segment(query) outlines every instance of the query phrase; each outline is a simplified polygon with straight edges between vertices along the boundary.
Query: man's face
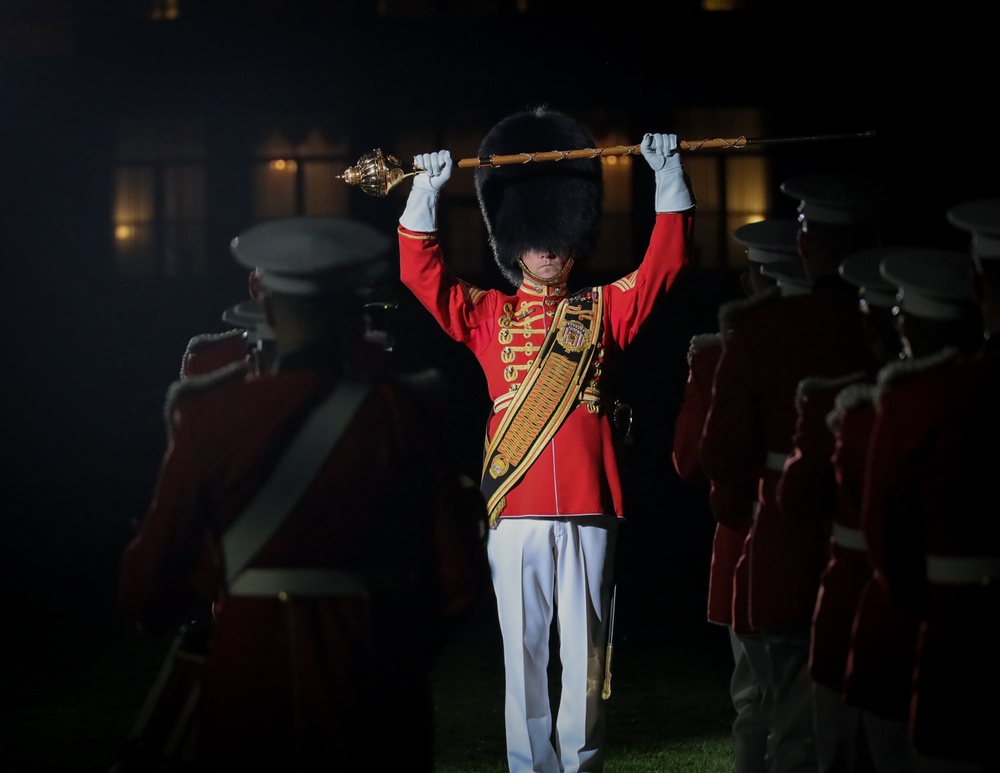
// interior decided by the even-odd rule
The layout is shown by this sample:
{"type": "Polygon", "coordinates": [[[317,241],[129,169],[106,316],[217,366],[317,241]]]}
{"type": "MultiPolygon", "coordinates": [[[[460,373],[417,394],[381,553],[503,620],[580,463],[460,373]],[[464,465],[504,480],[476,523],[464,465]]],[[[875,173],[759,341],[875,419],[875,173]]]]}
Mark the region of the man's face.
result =
{"type": "Polygon", "coordinates": [[[531,250],[524,253],[521,260],[529,272],[542,279],[550,279],[558,275],[564,269],[569,257],[535,250],[531,250]]]}

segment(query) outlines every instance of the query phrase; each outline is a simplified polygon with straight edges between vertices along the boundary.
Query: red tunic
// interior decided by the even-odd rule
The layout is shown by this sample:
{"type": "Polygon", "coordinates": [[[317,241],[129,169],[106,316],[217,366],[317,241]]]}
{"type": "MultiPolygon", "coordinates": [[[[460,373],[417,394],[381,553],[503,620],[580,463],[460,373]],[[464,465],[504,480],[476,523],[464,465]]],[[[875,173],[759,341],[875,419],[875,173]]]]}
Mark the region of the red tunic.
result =
{"type": "Polygon", "coordinates": [[[837,476],[833,461],[836,447],[835,435],[827,421],[835,405],[854,389],[864,388],[868,384],[860,383],[865,374],[859,372],[833,379],[810,377],[800,382],[796,402],[798,417],[791,456],[786,460],[776,491],[781,513],[792,522],[805,526],[812,524],[830,535],[829,557],[821,576],[812,622],[809,669],[813,680],[837,692],[842,691],[855,613],[859,596],[871,573],[866,553],[860,545],[860,532],[857,525],[850,527],[850,512],[845,513],[846,503],[837,490],[837,476]]]}
{"type": "Polygon", "coordinates": [[[909,730],[916,748],[925,754],[990,764],[995,760],[994,734],[1000,715],[995,699],[999,685],[993,628],[1000,606],[997,588],[1000,581],[1000,518],[996,518],[996,478],[1000,456],[996,439],[1000,428],[1000,365],[994,352],[959,360],[953,349],[916,362],[908,372],[898,368],[880,395],[872,445],[863,520],[875,560],[893,598],[923,619],[916,652],[909,730]]]}
{"type": "Polygon", "coordinates": [[[775,290],[724,305],[720,310],[720,328],[724,337],[724,349],[715,374],[712,403],[702,436],[701,457],[703,468],[714,484],[731,485],[758,479],[758,510],[738,565],[734,597],[734,616],[738,607],[748,610],[750,624],[756,631],[774,625],[810,625],[821,573],[828,557],[827,531],[814,523],[792,524],[777,508],[775,490],[785,459],[791,451],[796,421],[795,395],[799,382],[807,376],[835,377],[874,367],[854,294],[818,289],[808,295],[780,296],[775,290]],[[741,595],[740,587],[750,590],[741,595]]]}
{"type": "MultiPolygon", "coordinates": [[[[829,652],[840,645],[840,626],[845,624],[850,632],[846,662],[843,672],[843,694],[848,704],[890,720],[905,721],[908,713],[913,657],[917,631],[917,620],[892,603],[885,586],[876,576],[867,549],[852,549],[847,545],[834,542],[832,555],[823,579],[823,586],[837,602],[833,609],[817,610],[818,634],[832,641],[823,648],[829,652]],[[828,613],[842,612],[843,618],[828,613]]],[[[831,419],[835,440],[833,463],[838,485],[837,529],[865,542],[861,526],[861,512],[870,436],[875,414],[873,402],[877,395],[874,383],[863,382],[847,388],[838,395],[835,412],[831,419]]],[[[836,678],[832,670],[828,678],[836,678]]]]}
{"type": "Polygon", "coordinates": [[[468,523],[467,491],[437,461],[446,457],[433,445],[433,417],[422,418],[410,392],[382,380],[361,406],[325,466],[282,525],[250,562],[252,568],[336,569],[350,571],[383,571],[398,579],[398,592],[364,601],[356,596],[303,597],[283,601],[274,596],[227,596],[220,534],[238,517],[275,464],[299,423],[333,388],[337,377],[323,369],[299,369],[247,379],[178,382],[176,399],[168,407],[172,431],[149,509],[120,565],[120,597],[126,613],[149,630],[165,630],[183,621],[199,598],[217,602],[209,652],[203,675],[199,759],[208,769],[281,770],[297,769],[360,770],[369,767],[375,749],[384,748],[386,727],[412,768],[431,771],[432,710],[427,680],[435,643],[445,623],[474,604],[489,582],[485,551],[476,524],[468,523]]]}
{"type": "MultiPolygon", "coordinates": [[[[621,483],[612,428],[605,407],[613,400],[615,371],[623,348],[629,344],[689,259],[692,214],[658,214],[646,255],[639,268],[605,288],[601,342],[587,377],[587,386],[581,399],[520,481],[508,494],[500,517],[539,516],[574,516],[600,514],[623,516],[621,483]]],[[[556,308],[566,295],[566,287],[549,288],[524,281],[513,295],[495,289],[481,290],[457,278],[446,265],[436,235],[411,232],[399,227],[401,279],[450,337],[468,346],[483,370],[494,409],[487,426],[487,443],[492,438],[551,325],[556,308]]]]}
{"type": "MultiPolygon", "coordinates": [[[[711,487],[709,493],[710,509],[718,521],[714,533],[709,578],[707,618],[710,622],[730,626],[738,633],[749,633],[749,621],[744,617],[734,620],[732,607],[734,572],[751,522],[756,490],[750,483],[739,487],[725,486],[711,487]]],[[[682,479],[698,484],[709,484],[700,464],[699,447],[705,418],[709,408],[714,371],[722,350],[721,334],[701,334],[692,339],[688,355],[689,371],[681,406],[675,421],[672,458],[675,468],[682,479]]]]}

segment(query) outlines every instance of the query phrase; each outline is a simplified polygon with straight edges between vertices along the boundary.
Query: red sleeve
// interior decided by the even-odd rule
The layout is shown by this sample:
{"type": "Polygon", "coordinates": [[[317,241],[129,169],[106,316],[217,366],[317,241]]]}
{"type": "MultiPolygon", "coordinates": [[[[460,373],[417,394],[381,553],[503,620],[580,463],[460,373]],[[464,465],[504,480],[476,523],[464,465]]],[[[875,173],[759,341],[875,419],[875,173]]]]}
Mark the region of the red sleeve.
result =
{"type": "Polygon", "coordinates": [[[876,409],[867,458],[863,499],[860,520],[873,564],[889,588],[895,602],[909,612],[920,615],[926,588],[925,551],[923,536],[912,520],[920,510],[920,503],[914,500],[920,490],[908,469],[911,448],[919,449],[923,439],[914,434],[915,406],[899,400],[888,390],[881,397],[876,409]]]}
{"type": "Polygon", "coordinates": [[[786,461],[776,487],[776,498],[780,512],[790,521],[798,524],[820,521],[825,524],[832,523],[836,493],[836,483],[832,462],[834,447],[834,437],[826,422],[826,416],[833,407],[835,392],[832,388],[799,394],[796,404],[797,414],[796,426],[792,441],[793,449],[786,461]]]}
{"type": "Polygon", "coordinates": [[[479,289],[455,276],[445,263],[442,250],[435,235],[413,232],[399,226],[400,279],[452,339],[464,343],[476,354],[480,353],[490,341],[497,316],[494,311],[496,291],[479,289]]]}
{"type": "Polygon", "coordinates": [[[726,334],[724,346],[714,377],[712,391],[712,403],[707,415],[701,442],[701,462],[706,475],[715,483],[727,485],[737,484],[757,476],[767,453],[758,415],[757,394],[762,390],[757,381],[766,375],[767,365],[758,360],[759,347],[752,346],[753,336],[738,328],[734,328],[726,334]]]}
{"type": "Polygon", "coordinates": [[[119,566],[119,599],[127,615],[149,632],[161,632],[188,619],[199,597],[212,600],[211,581],[199,591],[195,589],[197,569],[211,552],[204,501],[197,493],[197,465],[188,451],[187,423],[183,421],[173,426],[173,434],[162,461],[150,506],[125,550],[119,566]]]}
{"type": "Polygon", "coordinates": [[[707,338],[697,337],[693,339],[689,360],[689,372],[680,409],[675,420],[672,457],[675,468],[681,478],[692,483],[708,483],[700,462],[700,446],[704,423],[708,410],[715,367],[721,354],[721,338],[716,336],[710,345],[707,338]]]}
{"type": "Polygon", "coordinates": [[[659,299],[671,288],[680,272],[690,262],[690,243],[693,230],[693,215],[691,210],[683,213],[658,213],[644,258],[636,270],[608,286],[605,295],[613,338],[622,347],[627,346],[648,318],[659,299]]]}

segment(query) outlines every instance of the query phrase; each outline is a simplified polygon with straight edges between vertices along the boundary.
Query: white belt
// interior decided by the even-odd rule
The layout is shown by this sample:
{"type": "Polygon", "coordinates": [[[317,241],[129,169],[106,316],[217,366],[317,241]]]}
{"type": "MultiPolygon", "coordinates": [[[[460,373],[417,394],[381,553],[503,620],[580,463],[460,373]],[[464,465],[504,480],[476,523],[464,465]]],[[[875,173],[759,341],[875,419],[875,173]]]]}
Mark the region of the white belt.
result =
{"type": "Polygon", "coordinates": [[[989,585],[995,577],[1000,579],[1000,557],[990,556],[938,556],[928,555],[927,560],[927,570],[928,580],[933,584],[956,585],[963,584],[967,585],[976,584],[989,585]]]}
{"type": "Polygon", "coordinates": [[[295,596],[315,597],[332,596],[358,596],[369,598],[376,589],[387,587],[388,583],[371,576],[349,571],[326,569],[248,569],[238,576],[229,589],[230,595],[247,596],[274,596],[286,601],[295,596]]]}
{"type": "Polygon", "coordinates": [[[863,532],[859,529],[847,527],[834,521],[832,528],[832,535],[833,542],[839,546],[849,549],[859,551],[863,551],[867,550],[867,543],[863,532]]]}
{"type": "Polygon", "coordinates": [[[779,472],[782,471],[788,454],[784,454],[776,452],[768,452],[766,458],[765,465],[766,469],[779,472]]]}

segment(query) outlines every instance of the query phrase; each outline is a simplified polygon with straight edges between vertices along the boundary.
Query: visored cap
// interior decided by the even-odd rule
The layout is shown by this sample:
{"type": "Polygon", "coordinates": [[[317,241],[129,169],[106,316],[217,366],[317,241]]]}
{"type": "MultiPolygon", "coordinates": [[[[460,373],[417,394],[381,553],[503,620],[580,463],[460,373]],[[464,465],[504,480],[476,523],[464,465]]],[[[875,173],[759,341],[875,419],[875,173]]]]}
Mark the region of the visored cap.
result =
{"type": "Polygon", "coordinates": [[[254,226],[232,240],[231,251],[239,264],[258,271],[263,289],[286,295],[317,295],[330,292],[343,292],[362,288],[386,274],[388,267],[385,258],[391,244],[389,237],[366,224],[342,217],[296,216],[266,221],[254,226]]]}
{"type": "Polygon", "coordinates": [[[799,200],[798,210],[800,216],[811,222],[856,225],[870,225],[879,223],[880,209],[885,197],[883,190],[872,181],[854,175],[831,173],[792,177],[781,184],[781,191],[790,197],[799,200]]]}
{"type": "Polygon", "coordinates": [[[797,237],[799,226],[795,219],[787,218],[771,218],[743,225],[733,232],[734,239],[747,248],[747,257],[750,261],[761,264],[773,263],[798,257],[797,237]]]}
{"type": "Polygon", "coordinates": [[[1000,198],[974,200],[962,203],[948,210],[946,214],[948,221],[953,225],[972,234],[971,255],[978,260],[1000,260],[1000,198]]]}
{"type": "Polygon", "coordinates": [[[968,272],[973,265],[970,255],[966,252],[940,248],[897,248],[889,253],[882,261],[880,271],[887,280],[897,285],[899,305],[904,312],[931,319],[958,319],[976,305],[968,272]]]}

